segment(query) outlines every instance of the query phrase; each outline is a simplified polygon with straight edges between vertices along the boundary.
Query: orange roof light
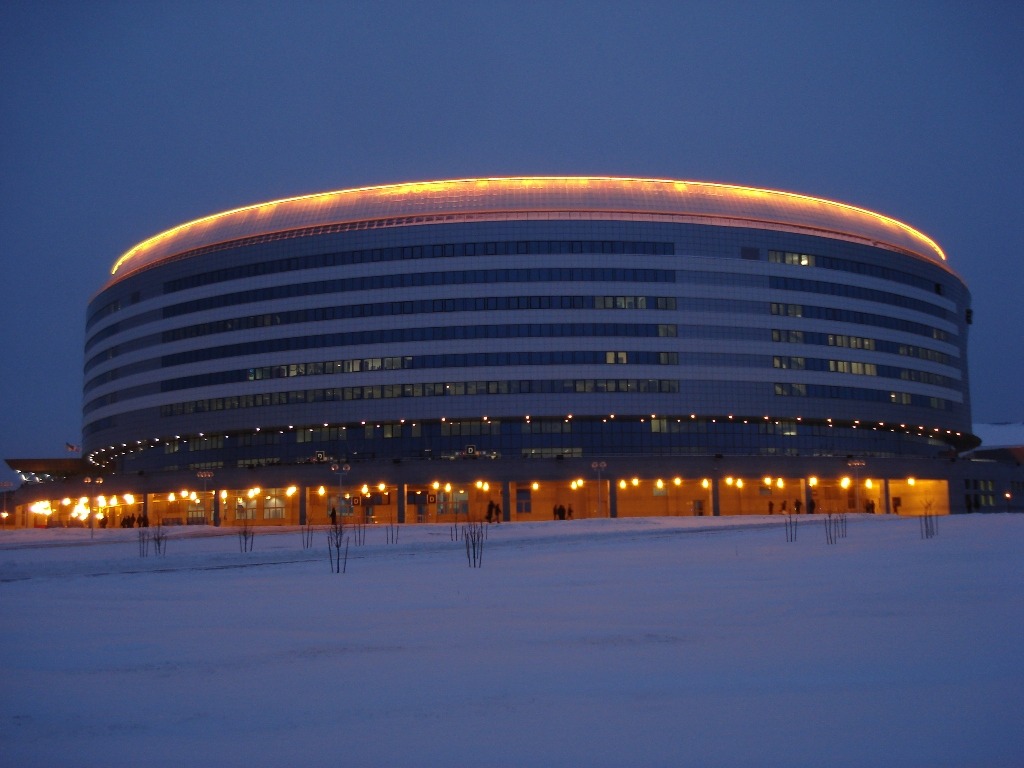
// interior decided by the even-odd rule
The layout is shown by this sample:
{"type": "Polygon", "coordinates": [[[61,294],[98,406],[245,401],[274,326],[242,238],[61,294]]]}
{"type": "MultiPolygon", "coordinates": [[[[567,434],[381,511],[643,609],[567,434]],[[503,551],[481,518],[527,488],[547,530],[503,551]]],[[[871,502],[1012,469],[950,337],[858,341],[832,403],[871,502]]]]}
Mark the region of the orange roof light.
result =
{"type": "Polygon", "coordinates": [[[423,223],[433,216],[482,220],[541,217],[549,219],[579,211],[593,212],[595,217],[694,222],[728,226],[747,225],[805,233],[813,233],[871,244],[943,263],[947,258],[937,243],[919,231],[891,217],[845,203],[789,192],[718,183],[613,177],[514,177],[431,181],[364,187],[299,196],[236,208],[181,224],[143,241],[118,258],[110,272],[117,278],[195,249],[219,245],[244,238],[300,231],[313,227],[354,225],[389,219],[388,226],[423,223]]]}

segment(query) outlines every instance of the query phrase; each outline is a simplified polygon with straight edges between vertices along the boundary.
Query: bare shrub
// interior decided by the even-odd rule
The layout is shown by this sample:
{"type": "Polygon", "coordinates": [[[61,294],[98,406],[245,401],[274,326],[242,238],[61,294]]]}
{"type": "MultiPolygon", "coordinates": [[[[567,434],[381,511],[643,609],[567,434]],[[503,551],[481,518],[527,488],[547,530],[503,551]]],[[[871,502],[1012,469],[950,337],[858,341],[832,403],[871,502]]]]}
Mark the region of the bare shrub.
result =
{"type": "Polygon", "coordinates": [[[248,519],[244,519],[238,529],[237,533],[241,552],[252,552],[255,534],[255,528],[248,519]]]}
{"type": "Polygon", "coordinates": [[[482,562],[484,543],[487,537],[487,528],[481,521],[467,523],[462,530],[462,537],[465,543],[467,562],[468,566],[472,568],[478,568],[482,567],[482,562]]]}
{"type": "Polygon", "coordinates": [[[138,531],[138,537],[139,557],[147,557],[149,552],[149,544],[150,538],[148,529],[144,528],[140,528],[138,531]]]}
{"type": "Polygon", "coordinates": [[[394,522],[393,513],[389,513],[389,522],[385,528],[386,534],[386,542],[389,544],[397,544],[399,533],[399,526],[394,522]]]}
{"type": "Polygon", "coordinates": [[[332,573],[336,573],[340,574],[347,572],[347,563],[349,539],[344,533],[344,524],[337,522],[328,527],[327,534],[327,540],[330,564],[332,573]],[[344,543],[344,553],[342,553],[342,546],[344,543]]]}
{"type": "Polygon", "coordinates": [[[302,538],[302,543],[303,549],[310,549],[313,545],[313,541],[314,529],[308,515],[307,516],[306,521],[300,526],[300,530],[302,538]]]}
{"type": "Polygon", "coordinates": [[[166,553],[167,542],[168,536],[161,522],[156,527],[151,535],[152,542],[154,547],[154,553],[159,556],[165,555],[166,553]]]}
{"type": "Polygon", "coordinates": [[[934,501],[931,499],[925,499],[923,503],[924,511],[920,518],[921,539],[929,539],[938,535],[938,517],[934,512],[934,501]]]}

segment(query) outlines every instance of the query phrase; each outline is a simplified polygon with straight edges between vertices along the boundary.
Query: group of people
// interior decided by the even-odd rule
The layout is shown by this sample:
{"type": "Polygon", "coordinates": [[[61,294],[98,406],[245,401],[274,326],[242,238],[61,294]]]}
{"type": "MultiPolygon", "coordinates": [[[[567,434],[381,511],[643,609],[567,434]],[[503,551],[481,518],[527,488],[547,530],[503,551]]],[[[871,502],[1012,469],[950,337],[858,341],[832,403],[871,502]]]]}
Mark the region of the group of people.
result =
{"type": "Polygon", "coordinates": [[[500,504],[495,503],[493,500],[489,500],[486,513],[486,520],[488,523],[493,522],[500,524],[502,517],[502,510],[500,504]]]}
{"type": "Polygon", "coordinates": [[[570,504],[567,509],[564,505],[559,504],[554,506],[553,511],[553,519],[560,520],[573,519],[573,509],[570,504]]]}
{"type": "MultiPolygon", "coordinates": [[[[802,501],[799,498],[793,501],[793,513],[800,514],[803,507],[802,501]]],[[[814,514],[816,506],[814,499],[808,500],[808,514],[814,514]]],[[[781,501],[780,514],[789,514],[786,500],[781,501]]],[[[775,508],[774,500],[769,500],[768,505],[768,510],[770,515],[774,514],[775,508]]]]}
{"type": "Polygon", "coordinates": [[[137,517],[133,512],[127,516],[123,517],[120,524],[121,528],[145,527],[149,527],[149,517],[144,513],[140,513],[137,517]]]}

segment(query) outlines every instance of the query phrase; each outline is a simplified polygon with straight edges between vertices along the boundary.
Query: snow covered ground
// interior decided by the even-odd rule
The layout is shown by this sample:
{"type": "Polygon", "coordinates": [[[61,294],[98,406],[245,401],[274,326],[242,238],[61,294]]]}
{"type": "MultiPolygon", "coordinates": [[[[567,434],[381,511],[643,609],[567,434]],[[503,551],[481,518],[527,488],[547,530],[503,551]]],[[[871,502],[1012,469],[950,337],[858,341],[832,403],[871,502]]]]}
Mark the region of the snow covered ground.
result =
{"type": "Polygon", "coordinates": [[[1024,757],[1024,516],[990,515],[941,518],[937,538],[921,539],[918,520],[850,515],[846,537],[827,545],[822,518],[801,518],[797,542],[787,544],[781,518],[665,518],[513,524],[490,528],[481,569],[468,569],[463,544],[451,542],[448,526],[404,527],[397,545],[387,545],[383,528],[369,528],[366,547],[351,547],[346,575],[330,574],[324,532],[304,551],[299,531],[257,532],[253,552],[242,554],[232,530],[173,529],[165,557],[139,557],[135,530],[5,531],[0,538],[0,766],[374,766],[1021,766],[1024,757]]]}

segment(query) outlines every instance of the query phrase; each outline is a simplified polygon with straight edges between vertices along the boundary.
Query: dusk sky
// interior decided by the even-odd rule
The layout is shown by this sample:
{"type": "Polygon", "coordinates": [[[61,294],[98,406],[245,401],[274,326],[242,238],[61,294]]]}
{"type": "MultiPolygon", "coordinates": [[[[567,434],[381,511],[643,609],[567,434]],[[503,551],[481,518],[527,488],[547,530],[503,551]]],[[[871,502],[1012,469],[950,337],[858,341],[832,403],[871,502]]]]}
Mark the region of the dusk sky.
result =
{"type": "Polygon", "coordinates": [[[796,3],[408,2],[6,2],[0,6],[0,349],[0,458],[66,456],[65,443],[80,443],[84,310],[118,256],[141,240],[184,221],[237,206],[306,193],[400,181],[504,175],[615,175],[727,182],[795,191],[859,205],[901,219],[938,241],[973,293],[970,363],[974,422],[1024,421],[1024,257],[1021,252],[1024,188],[1024,5],[1007,2],[796,3]]]}

